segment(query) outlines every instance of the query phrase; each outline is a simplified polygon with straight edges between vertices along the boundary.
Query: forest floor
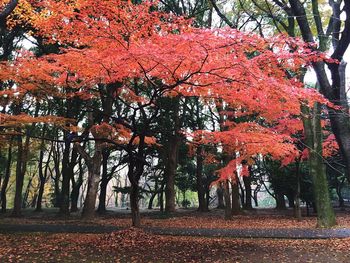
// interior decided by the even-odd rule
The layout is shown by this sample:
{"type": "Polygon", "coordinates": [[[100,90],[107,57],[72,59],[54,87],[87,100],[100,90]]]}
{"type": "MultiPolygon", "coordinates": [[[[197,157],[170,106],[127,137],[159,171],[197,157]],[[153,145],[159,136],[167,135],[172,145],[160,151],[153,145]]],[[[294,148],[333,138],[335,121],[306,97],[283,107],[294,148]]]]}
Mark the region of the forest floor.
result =
{"type": "MultiPolygon", "coordinates": [[[[25,210],[23,218],[11,218],[5,215],[0,217],[0,229],[2,229],[0,236],[0,262],[322,262],[350,262],[350,238],[326,238],[308,239],[302,236],[298,239],[274,237],[266,238],[266,233],[275,233],[279,231],[286,233],[315,231],[316,217],[304,217],[300,222],[291,217],[292,210],[280,212],[273,210],[265,210],[249,211],[242,215],[236,216],[230,221],[223,220],[223,211],[215,210],[208,213],[199,213],[193,210],[180,211],[170,215],[165,215],[157,211],[143,213],[142,223],[145,229],[138,229],[130,228],[130,221],[128,213],[117,211],[109,212],[92,220],[81,220],[77,214],[68,219],[57,217],[53,209],[40,214],[25,210]],[[109,227],[107,233],[39,233],[37,228],[31,229],[31,233],[21,232],[21,227],[36,226],[80,228],[109,227]],[[256,233],[255,238],[222,237],[207,235],[212,237],[198,237],[190,231],[204,231],[238,231],[256,233]],[[149,230],[161,229],[173,231],[177,229],[186,230],[189,235],[160,235],[149,230]],[[6,233],[1,226],[17,226],[19,233],[13,233],[10,228],[6,233]]],[[[350,211],[341,212],[337,211],[338,226],[331,231],[338,231],[350,229],[350,211]]]]}

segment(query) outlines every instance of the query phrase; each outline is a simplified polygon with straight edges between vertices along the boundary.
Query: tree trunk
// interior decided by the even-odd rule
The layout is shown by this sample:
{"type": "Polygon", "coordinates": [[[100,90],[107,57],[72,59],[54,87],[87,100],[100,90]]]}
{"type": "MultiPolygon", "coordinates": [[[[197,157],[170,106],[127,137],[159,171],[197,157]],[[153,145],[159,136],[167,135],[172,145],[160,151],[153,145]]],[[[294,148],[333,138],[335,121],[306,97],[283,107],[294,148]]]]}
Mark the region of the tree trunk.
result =
{"type": "Polygon", "coordinates": [[[303,118],[304,126],[306,137],[307,144],[310,150],[309,158],[310,166],[310,173],[312,177],[316,209],[317,209],[317,227],[326,228],[332,227],[336,224],[335,215],[331,203],[329,195],[328,184],[326,174],[325,167],[323,163],[322,150],[322,131],[320,117],[320,106],[317,102],[312,110],[305,107],[302,108],[303,112],[306,117],[303,118]]]}
{"type": "Polygon", "coordinates": [[[131,182],[130,197],[131,212],[132,218],[132,226],[136,227],[140,227],[141,225],[141,221],[139,209],[139,203],[138,205],[139,199],[139,188],[138,184],[132,183],[131,182]]]}
{"type": "Polygon", "coordinates": [[[110,155],[110,154],[109,150],[104,150],[102,156],[102,176],[100,184],[99,204],[98,207],[97,211],[100,213],[102,213],[106,212],[106,200],[107,190],[107,186],[110,180],[110,179],[107,168],[108,164],[108,159],[110,155]]]}
{"type": "Polygon", "coordinates": [[[207,212],[208,210],[207,203],[206,205],[205,192],[203,178],[203,158],[202,147],[200,146],[197,147],[196,156],[197,165],[196,168],[196,175],[197,189],[199,206],[198,207],[198,211],[203,212],[207,212]]]}
{"type": "Polygon", "coordinates": [[[174,101],[174,105],[172,117],[174,122],[174,127],[172,133],[169,137],[169,142],[168,140],[165,156],[166,156],[165,160],[166,160],[164,176],[166,182],[165,189],[165,212],[175,212],[175,178],[178,160],[178,153],[180,142],[180,137],[179,133],[180,125],[179,111],[180,105],[180,97],[176,97],[172,100],[174,101]]]}
{"type": "Polygon", "coordinates": [[[299,164],[300,166],[300,162],[299,159],[296,163],[296,170],[297,184],[297,188],[295,194],[295,199],[294,197],[295,202],[294,209],[294,216],[300,221],[302,217],[301,215],[300,198],[300,190],[301,192],[300,183],[300,171],[299,164]]]}
{"type": "MultiPolygon", "coordinates": [[[[48,171],[49,164],[52,152],[52,146],[48,156],[45,168],[43,167],[44,149],[44,141],[42,141],[41,146],[39,157],[39,165],[38,169],[39,177],[39,189],[38,194],[36,198],[36,210],[34,211],[41,212],[42,210],[42,202],[45,185],[47,179],[48,171]]],[[[43,130],[43,135],[42,133],[43,137],[45,133],[45,128],[43,130]]]]}
{"type": "Polygon", "coordinates": [[[178,140],[175,135],[168,143],[168,147],[166,155],[167,155],[166,160],[166,165],[164,175],[166,181],[165,188],[165,211],[168,212],[174,212],[175,210],[175,177],[176,173],[177,163],[178,145],[179,146],[178,140]]]}
{"type": "Polygon", "coordinates": [[[276,201],[276,209],[279,210],[286,210],[287,208],[285,203],[284,194],[279,192],[277,192],[275,193],[276,201]]]}
{"type": "MultiPolygon", "coordinates": [[[[82,217],[85,218],[90,218],[94,216],[95,212],[95,207],[100,177],[102,158],[102,143],[95,141],[95,152],[92,158],[89,156],[79,144],[76,144],[76,147],[82,155],[86,162],[88,167],[88,181],[87,192],[83,208],[82,217]]],[[[95,133],[94,138],[97,138],[97,135],[95,133]]]]}
{"type": "Polygon", "coordinates": [[[231,184],[232,188],[232,213],[233,215],[237,215],[241,213],[240,199],[239,190],[238,180],[239,180],[238,176],[236,174],[235,179],[231,184]]]}
{"type": "Polygon", "coordinates": [[[151,210],[153,209],[153,204],[154,200],[158,193],[156,192],[152,193],[152,194],[149,201],[148,205],[148,209],[151,210]]]}
{"type": "Polygon", "coordinates": [[[252,197],[251,180],[251,176],[249,175],[247,176],[243,176],[243,181],[245,189],[245,197],[244,208],[250,210],[253,208],[252,205],[252,197]]]}
{"type": "Polygon", "coordinates": [[[70,141],[66,141],[64,150],[63,154],[62,165],[62,183],[60,195],[60,215],[64,216],[68,216],[70,211],[69,212],[70,200],[69,196],[70,192],[70,181],[72,176],[70,166],[71,168],[70,161],[70,141]]]}
{"type": "MultiPolygon", "coordinates": [[[[337,62],[327,63],[331,74],[332,83],[331,85],[326,72],[324,62],[314,62],[313,67],[315,71],[320,88],[320,92],[329,100],[336,105],[342,107],[339,109],[334,109],[328,106],[329,117],[332,129],[337,141],[344,161],[346,166],[346,174],[348,179],[350,179],[350,131],[349,108],[346,96],[345,73],[345,68],[346,64],[340,64],[337,62]]],[[[336,3],[336,1],[330,1],[333,2],[331,6],[333,10],[333,18],[339,26],[332,26],[331,32],[333,37],[333,53],[330,57],[339,61],[343,61],[344,54],[348,47],[350,42],[350,1],[344,1],[343,11],[346,13],[346,19],[342,31],[342,35],[340,39],[336,38],[335,36],[339,37],[340,25],[338,22],[340,21],[340,4],[336,3]]],[[[303,4],[298,0],[289,0],[292,12],[296,17],[304,42],[315,43],[315,39],[308,20],[303,4]]],[[[327,48],[327,38],[318,28],[319,51],[324,52],[327,48]]],[[[317,1],[313,2],[313,6],[315,11],[319,13],[317,1]]],[[[316,18],[320,19],[320,16],[316,14],[316,18]]]]}
{"type": "MultiPolygon", "coordinates": [[[[29,138],[27,135],[25,146],[23,145],[22,136],[18,134],[17,139],[17,154],[16,175],[16,184],[14,203],[14,207],[12,212],[12,216],[16,217],[21,216],[22,199],[24,178],[26,167],[26,152],[25,152],[29,144],[29,138]]],[[[20,129],[19,132],[21,132],[20,129]]]]}
{"type": "Polygon", "coordinates": [[[225,217],[224,215],[225,220],[231,220],[232,218],[232,214],[231,199],[229,186],[229,182],[227,178],[223,183],[224,192],[225,208],[225,217]]]}
{"type": "Polygon", "coordinates": [[[12,154],[12,140],[11,138],[8,150],[7,162],[6,167],[5,174],[1,187],[1,192],[0,196],[1,204],[1,212],[4,213],[6,212],[7,201],[6,194],[7,188],[11,173],[12,154]]]}

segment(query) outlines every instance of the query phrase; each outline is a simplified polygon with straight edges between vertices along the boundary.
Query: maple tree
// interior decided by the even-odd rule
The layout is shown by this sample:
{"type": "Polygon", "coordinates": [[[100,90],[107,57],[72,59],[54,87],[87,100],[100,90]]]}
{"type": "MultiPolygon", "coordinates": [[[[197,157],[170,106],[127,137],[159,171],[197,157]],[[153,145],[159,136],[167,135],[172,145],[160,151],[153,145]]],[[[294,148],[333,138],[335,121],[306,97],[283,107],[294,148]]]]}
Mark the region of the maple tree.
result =
{"type": "MultiPolygon", "coordinates": [[[[152,128],[155,120],[159,115],[159,100],[165,96],[174,98],[178,96],[193,97],[208,107],[222,103],[222,131],[209,132],[201,125],[190,135],[197,146],[199,161],[203,157],[199,146],[211,144],[222,146],[228,159],[220,172],[220,180],[232,179],[243,160],[251,164],[252,157],[261,155],[280,160],[285,164],[293,162],[299,155],[290,132],[286,132],[279,127],[295,122],[295,116],[301,115],[300,102],[307,107],[317,102],[328,103],[314,89],[305,89],[297,77],[290,74],[313,62],[325,60],[325,56],[314,51],[300,40],[279,36],[267,39],[230,29],[218,29],[214,30],[194,28],[191,24],[191,20],[158,11],[157,3],[147,2],[135,5],[129,1],[44,1],[35,3],[37,9],[31,9],[30,23],[33,28],[32,34],[48,45],[58,45],[56,52],[38,57],[27,51],[18,51],[17,59],[2,64],[0,77],[3,82],[16,83],[16,89],[11,86],[1,91],[0,95],[14,101],[31,96],[39,100],[50,100],[57,97],[67,102],[67,115],[61,117],[57,115],[55,123],[63,122],[62,127],[65,131],[62,190],[64,202],[63,210],[69,209],[69,182],[72,176],[78,153],[85,159],[89,173],[87,195],[83,214],[93,215],[98,188],[103,150],[113,146],[127,154],[128,175],[131,185],[131,206],[134,226],[141,225],[138,207],[139,182],[147,162],[149,149],[162,146],[156,143],[152,128]],[[78,120],[73,121],[66,118],[76,118],[81,108],[72,106],[78,103],[83,104],[83,108],[93,113],[81,134],[77,128],[78,120]],[[94,141],[94,149],[89,153],[80,143],[87,140],[94,141]],[[254,119],[237,123],[234,119],[252,115],[254,119]],[[102,110],[94,108],[93,104],[102,102],[102,110]],[[100,97],[101,90],[107,94],[100,97]],[[72,150],[71,143],[75,144],[72,150]]],[[[18,114],[6,117],[3,127],[25,120],[18,109],[18,114]]],[[[51,121],[54,116],[27,117],[27,123],[51,121]]]]}

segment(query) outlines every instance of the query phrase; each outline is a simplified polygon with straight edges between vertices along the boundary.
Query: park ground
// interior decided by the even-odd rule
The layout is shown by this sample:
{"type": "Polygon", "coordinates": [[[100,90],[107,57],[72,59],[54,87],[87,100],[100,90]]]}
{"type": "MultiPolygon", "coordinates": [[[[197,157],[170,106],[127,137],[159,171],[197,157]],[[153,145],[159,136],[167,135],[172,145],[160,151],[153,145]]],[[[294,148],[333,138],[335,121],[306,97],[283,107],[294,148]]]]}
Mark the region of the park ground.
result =
{"type": "MultiPolygon", "coordinates": [[[[350,238],[303,239],[287,238],[241,238],[158,235],[150,233],[147,228],[156,227],[160,228],[215,229],[255,229],[256,231],[281,229],[287,232],[297,230],[307,231],[316,227],[316,217],[304,217],[300,222],[291,217],[292,211],[278,212],[274,210],[256,210],[235,217],[229,221],[222,220],[223,211],[215,210],[208,213],[199,213],[193,210],[180,211],[171,215],[165,215],[157,211],[144,213],[142,223],[145,229],[135,229],[130,227],[130,220],[127,211],[110,212],[91,220],[82,221],[77,214],[67,219],[56,217],[55,211],[47,211],[43,213],[35,213],[27,210],[22,218],[0,217],[0,225],[17,225],[19,230],[23,225],[43,225],[51,228],[59,225],[84,226],[94,227],[109,226],[120,227],[121,230],[105,233],[52,233],[31,231],[26,233],[20,231],[15,233],[3,231],[0,235],[0,262],[328,262],[350,262],[350,238]]],[[[337,211],[337,228],[350,229],[350,212],[337,211]]]]}

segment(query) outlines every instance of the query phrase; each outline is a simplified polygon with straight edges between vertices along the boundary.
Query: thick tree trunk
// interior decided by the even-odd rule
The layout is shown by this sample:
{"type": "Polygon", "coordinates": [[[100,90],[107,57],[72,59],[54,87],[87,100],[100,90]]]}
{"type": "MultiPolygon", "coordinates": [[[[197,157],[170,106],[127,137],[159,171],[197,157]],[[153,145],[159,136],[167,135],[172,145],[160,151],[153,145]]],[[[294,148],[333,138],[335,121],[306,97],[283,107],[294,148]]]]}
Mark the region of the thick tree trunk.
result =
{"type": "MultiPolygon", "coordinates": [[[[316,73],[317,79],[320,86],[320,92],[329,100],[336,105],[342,107],[339,109],[335,109],[328,107],[330,121],[332,129],[337,141],[344,161],[346,165],[346,174],[348,179],[350,179],[350,129],[349,110],[348,102],[346,98],[345,71],[346,64],[340,64],[336,62],[327,64],[331,73],[332,84],[331,85],[326,72],[324,62],[314,62],[313,67],[316,73]]],[[[342,32],[341,38],[339,38],[340,25],[340,4],[335,1],[330,1],[333,12],[333,20],[335,24],[332,25],[331,31],[333,39],[333,53],[330,57],[342,62],[344,54],[348,47],[350,42],[350,1],[344,1],[343,11],[346,13],[346,18],[342,32]]],[[[289,0],[292,12],[295,14],[304,42],[315,43],[315,39],[308,20],[303,4],[298,0],[289,0]]],[[[327,39],[324,34],[323,29],[317,28],[319,37],[320,51],[326,51],[327,45],[327,39]]],[[[313,7],[317,13],[314,18],[320,19],[317,3],[313,1],[313,7]]],[[[319,21],[319,27],[322,27],[321,21],[319,21]]]]}
{"type": "Polygon", "coordinates": [[[250,175],[248,176],[243,176],[243,181],[245,189],[245,197],[244,208],[249,210],[253,208],[252,205],[252,196],[251,181],[251,177],[250,175]]]}
{"type": "Polygon", "coordinates": [[[310,109],[303,107],[303,111],[306,116],[303,120],[306,137],[307,144],[310,150],[309,158],[310,166],[310,173],[313,180],[313,184],[314,194],[317,212],[317,227],[328,228],[333,226],[336,224],[335,215],[331,203],[329,195],[328,184],[326,174],[325,167],[323,163],[322,150],[322,131],[320,117],[320,105],[316,102],[312,111],[310,109]]]}
{"type": "Polygon", "coordinates": [[[99,182],[100,178],[100,175],[98,167],[97,167],[93,169],[89,169],[88,176],[88,185],[87,192],[83,208],[82,215],[83,218],[92,218],[95,214],[95,207],[98,189],[99,182]]]}
{"type": "Polygon", "coordinates": [[[168,212],[174,212],[175,210],[175,177],[176,173],[177,163],[178,145],[179,146],[178,140],[175,135],[168,143],[168,147],[166,155],[166,164],[164,176],[166,181],[165,188],[165,211],[168,212]]]}
{"type": "Polygon", "coordinates": [[[131,212],[132,218],[132,226],[136,227],[140,227],[141,225],[141,221],[139,209],[139,203],[138,205],[139,199],[139,188],[138,184],[132,183],[131,182],[130,197],[131,212]]]}
{"type": "Polygon", "coordinates": [[[276,200],[276,209],[279,210],[283,210],[287,209],[285,202],[284,195],[283,193],[277,192],[276,194],[275,192],[276,200]]]}
{"type": "Polygon", "coordinates": [[[12,154],[12,138],[10,141],[8,152],[6,168],[4,178],[1,187],[0,199],[1,201],[1,212],[4,213],[6,212],[7,201],[6,194],[7,188],[11,173],[12,154]]]}
{"type": "MultiPolygon", "coordinates": [[[[76,147],[82,155],[86,162],[88,167],[88,181],[87,192],[83,208],[82,215],[83,218],[92,218],[95,214],[95,207],[98,190],[98,186],[100,181],[101,166],[102,160],[102,143],[95,141],[95,152],[92,158],[85,152],[83,148],[78,144],[75,145],[76,147]]],[[[94,134],[94,138],[98,138],[97,134],[94,134]]]]}
{"type": "Polygon", "coordinates": [[[178,152],[180,144],[180,137],[179,133],[180,125],[180,111],[179,113],[180,105],[180,100],[178,96],[173,99],[174,104],[174,108],[172,110],[172,116],[174,123],[173,131],[169,138],[165,155],[166,157],[165,171],[164,176],[166,185],[165,186],[165,212],[175,212],[175,178],[178,161],[178,152]]]}

